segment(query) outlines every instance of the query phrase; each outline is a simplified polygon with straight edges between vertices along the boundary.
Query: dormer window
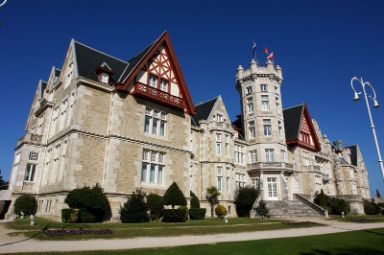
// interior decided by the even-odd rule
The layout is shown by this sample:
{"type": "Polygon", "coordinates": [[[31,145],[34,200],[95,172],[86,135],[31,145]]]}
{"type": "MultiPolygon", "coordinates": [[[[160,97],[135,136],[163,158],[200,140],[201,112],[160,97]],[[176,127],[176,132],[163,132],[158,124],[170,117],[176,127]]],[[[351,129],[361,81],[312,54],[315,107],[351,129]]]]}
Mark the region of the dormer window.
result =
{"type": "Polygon", "coordinates": [[[101,73],[100,76],[99,80],[103,83],[108,84],[109,80],[109,75],[106,73],[101,73]]]}
{"type": "Polygon", "coordinates": [[[163,92],[168,92],[168,81],[167,81],[163,79],[161,79],[160,84],[160,90],[165,91],[163,92]]]}

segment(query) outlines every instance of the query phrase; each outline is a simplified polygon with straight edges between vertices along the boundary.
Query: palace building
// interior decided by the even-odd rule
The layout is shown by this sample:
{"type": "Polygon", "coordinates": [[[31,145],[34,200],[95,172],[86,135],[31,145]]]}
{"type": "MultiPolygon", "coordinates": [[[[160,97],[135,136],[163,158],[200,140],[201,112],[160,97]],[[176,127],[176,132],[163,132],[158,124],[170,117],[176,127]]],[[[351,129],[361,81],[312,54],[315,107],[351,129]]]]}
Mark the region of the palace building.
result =
{"type": "Polygon", "coordinates": [[[230,216],[236,216],[234,200],[236,190],[240,187],[251,185],[261,190],[260,199],[266,200],[272,215],[297,216],[322,215],[323,211],[311,202],[316,192],[322,190],[329,195],[343,198],[349,202],[353,213],[363,213],[362,200],[370,198],[367,170],[360,150],[357,145],[346,147],[339,141],[332,143],[320,130],[318,123],[311,118],[308,108],[305,104],[283,109],[281,90],[283,80],[282,69],[269,60],[266,65],[259,65],[253,59],[248,68],[238,67],[234,86],[240,95],[241,114],[232,121],[220,96],[194,106],[167,32],[165,32],[139,54],[127,61],[119,59],[75,41],[71,41],[61,69],[52,66],[48,81],[39,81],[27,122],[25,135],[17,142],[10,183],[13,200],[22,194],[31,194],[37,197],[38,205],[37,215],[57,219],[61,218],[61,209],[68,207],[63,201],[70,190],[99,183],[106,193],[111,205],[114,219],[119,217],[118,210],[132,192],[139,188],[148,193],[163,194],[173,181],[177,183],[188,199],[191,190],[200,198],[203,207],[209,208],[205,199],[207,187],[216,186],[221,193],[219,200],[228,210],[230,216]]]}

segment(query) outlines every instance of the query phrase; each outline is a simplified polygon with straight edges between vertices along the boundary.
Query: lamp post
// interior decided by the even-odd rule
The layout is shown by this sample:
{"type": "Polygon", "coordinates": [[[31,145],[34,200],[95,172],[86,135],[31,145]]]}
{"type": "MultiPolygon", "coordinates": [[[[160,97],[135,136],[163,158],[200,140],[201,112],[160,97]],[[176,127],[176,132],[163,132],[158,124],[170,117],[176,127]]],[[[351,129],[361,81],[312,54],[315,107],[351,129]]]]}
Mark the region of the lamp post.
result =
{"type": "Polygon", "coordinates": [[[379,104],[376,98],[376,93],[373,86],[367,81],[364,82],[362,78],[353,77],[351,80],[351,87],[354,92],[354,101],[359,101],[360,97],[358,96],[362,93],[364,94],[365,99],[369,117],[372,131],[376,148],[378,156],[378,160],[382,175],[384,181],[384,167],[382,158],[376,133],[375,127],[370,108],[370,106],[368,98],[370,98],[373,102],[373,107],[378,109],[379,105],[379,104]],[[354,87],[354,82],[357,81],[361,86],[363,90],[363,92],[359,92],[358,93],[354,87]],[[372,90],[373,94],[373,96],[367,94],[366,89],[367,86],[372,90]]]}

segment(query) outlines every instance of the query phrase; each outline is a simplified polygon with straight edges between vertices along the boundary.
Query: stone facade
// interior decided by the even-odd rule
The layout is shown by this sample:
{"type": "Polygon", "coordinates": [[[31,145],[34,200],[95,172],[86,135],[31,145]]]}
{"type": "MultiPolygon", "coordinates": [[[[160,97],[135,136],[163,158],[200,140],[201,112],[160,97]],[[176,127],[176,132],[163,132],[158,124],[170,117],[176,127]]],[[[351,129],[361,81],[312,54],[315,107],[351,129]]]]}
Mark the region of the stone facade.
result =
{"type": "Polygon", "coordinates": [[[10,183],[13,199],[22,194],[34,194],[38,201],[38,215],[60,220],[61,209],[66,207],[64,200],[70,190],[99,183],[106,193],[111,204],[114,219],[118,218],[118,210],[132,192],[139,188],[148,193],[162,194],[175,181],[187,197],[192,190],[200,199],[203,207],[209,208],[205,199],[207,187],[215,186],[221,191],[220,200],[227,208],[230,216],[236,216],[234,201],[236,191],[239,187],[250,185],[261,189],[261,199],[273,201],[295,200],[295,193],[311,198],[322,189],[331,196],[340,196],[350,201],[355,213],[362,213],[361,201],[370,197],[367,173],[363,158],[358,146],[342,148],[334,146],[321,132],[316,122],[305,116],[308,126],[312,128],[310,134],[312,139],[316,138],[318,146],[311,147],[311,140],[307,146],[287,142],[287,121],[282,106],[281,86],[283,80],[281,68],[269,61],[266,66],[259,66],[253,59],[248,70],[239,66],[236,78],[236,88],[240,94],[242,113],[238,120],[232,122],[221,97],[193,106],[167,34],[166,33],[128,63],[74,41],[71,42],[61,71],[53,67],[47,83],[40,80],[27,122],[26,133],[17,143],[10,183]]]}

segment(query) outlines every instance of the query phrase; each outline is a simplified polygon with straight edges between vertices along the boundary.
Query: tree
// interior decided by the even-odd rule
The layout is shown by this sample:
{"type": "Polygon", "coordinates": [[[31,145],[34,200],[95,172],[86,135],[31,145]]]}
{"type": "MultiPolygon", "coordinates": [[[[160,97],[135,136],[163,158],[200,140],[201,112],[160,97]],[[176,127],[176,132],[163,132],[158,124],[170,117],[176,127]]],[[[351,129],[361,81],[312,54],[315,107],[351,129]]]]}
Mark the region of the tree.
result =
{"type": "Polygon", "coordinates": [[[16,199],[14,206],[14,211],[17,215],[21,215],[22,212],[25,215],[33,215],[36,213],[37,207],[37,201],[35,197],[31,195],[22,195],[16,199]]]}
{"type": "Polygon", "coordinates": [[[197,196],[191,191],[190,190],[190,195],[191,199],[190,204],[190,208],[200,208],[200,202],[197,196]]]}
{"type": "Polygon", "coordinates": [[[321,189],[320,193],[316,194],[315,198],[314,199],[314,203],[325,209],[327,209],[329,202],[329,198],[328,196],[324,194],[323,190],[321,189]]]}
{"type": "Polygon", "coordinates": [[[218,198],[220,194],[216,187],[212,186],[208,188],[207,189],[207,193],[206,198],[209,203],[211,207],[211,218],[213,218],[214,212],[214,206],[218,204],[219,204],[219,202],[218,198]]]}
{"type": "Polygon", "coordinates": [[[262,200],[260,200],[257,207],[255,208],[256,214],[262,217],[262,218],[270,216],[269,215],[269,210],[266,205],[266,203],[262,200]]]}
{"type": "Polygon", "coordinates": [[[174,182],[166,191],[163,197],[163,204],[166,205],[171,205],[173,210],[176,205],[181,206],[186,206],[187,204],[186,198],[176,183],[174,182]]]}
{"type": "Polygon", "coordinates": [[[71,209],[79,209],[84,212],[88,212],[94,216],[96,222],[101,222],[110,218],[111,216],[111,210],[109,202],[105,194],[99,184],[97,184],[91,188],[90,187],[86,187],[75,189],[68,193],[67,197],[66,197],[65,201],[71,209]]]}
{"type": "Polygon", "coordinates": [[[162,201],[162,197],[158,195],[154,194],[149,194],[147,197],[147,202],[150,212],[151,216],[151,220],[158,220],[161,216],[162,212],[164,208],[162,201]]]}
{"type": "Polygon", "coordinates": [[[145,193],[143,192],[139,189],[137,189],[129,198],[125,204],[120,209],[120,218],[123,223],[128,223],[147,222],[150,220],[147,212],[148,210],[148,206],[145,202],[145,193]]]}
{"type": "Polygon", "coordinates": [[[241,187],[236,193],[236,195],[234,203],[236,207],[236,212],[239,218],[240,217],[248,217],[250,216],[250,212],[259,194],[259,191],[252,187],[241,187]]]}
{"type": "Polygon", "coordinates": [[[0,169],[0,190],[6,190],[8,187],[8,182],[4,180],[0,169]]]}

